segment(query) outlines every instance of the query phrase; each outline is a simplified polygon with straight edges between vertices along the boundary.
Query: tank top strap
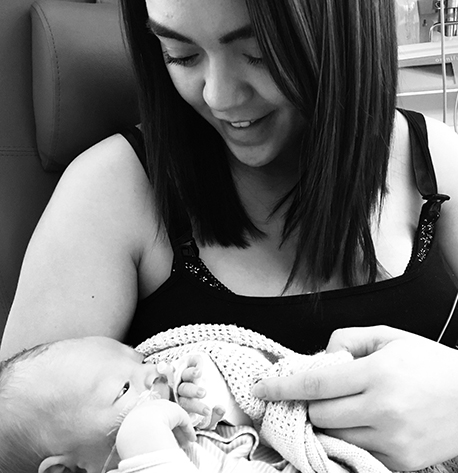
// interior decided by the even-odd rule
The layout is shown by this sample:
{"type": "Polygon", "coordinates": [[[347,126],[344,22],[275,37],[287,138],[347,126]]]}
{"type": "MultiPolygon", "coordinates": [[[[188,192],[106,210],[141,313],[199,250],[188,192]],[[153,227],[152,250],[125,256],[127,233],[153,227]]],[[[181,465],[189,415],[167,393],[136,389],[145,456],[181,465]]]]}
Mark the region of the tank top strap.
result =
{"type": "Polygon", "coordinates": [[[424,199],[428,201],[439,202],[441,203],[449,199],[448,195],[438,193],[438,187],[428,143],[428,137],[425,119],[422,114],[411,110],[399,109],[408,122],[412,161],[416,185],[418,190],[424,199]]]}
{"type": "Polygon", "coordinates": [[[450,198],[448,195],[438,193],[438,188],[431,156],[428,144],[428,139],[426,123],[423,115],[414,111],[398,109],[408,121],[409,129],[409,135],[411,150],[411,156],[416,186],[425,201],[422,207],[413,247],[412,256],[405,272],[407,272],[418,267],[426,258],[434,239],[436,222],[439,218],[442,203],[450,198]]]}
{"type": "Polygon", "coordinates": [[[426,201],[422,208],[420,220],[424,224],[434,225],[439,217],[442,203],[450,199],[448,195],[438,193],[438,187],[428,143],[428,137],[425,119],[422,114],[411,110],[399,109],[408,121],[409,127],[409,134],[411,149],[411,155],[416,185],[419,192],[426,201]]]}
{"type": "Polygon", "coordinates": [[[140,129],[136,126],[126,128],[122,129],[119,133],[127,140],[134,150],[148,177],[150,177],[146,155],[144,139],[143,134],[140,129]]]}
{"type": "MultiPolygon", "coordinates": [[[[168,233],[175,255],[178,248],[183,247],[182,251],[186,251],[185,248],[187,248],[198,256],[198,249],[193,238],[191,222],[187,213],[183,207],[177,203],[172,213],[173,219],[168,230],[168,233]]],[[[120,134],[127,140],[134,150],[147,175],[150,179],[150,171],[147,158],[143,133],[138,127],[134,126],[120,130],[120,134]]]]}

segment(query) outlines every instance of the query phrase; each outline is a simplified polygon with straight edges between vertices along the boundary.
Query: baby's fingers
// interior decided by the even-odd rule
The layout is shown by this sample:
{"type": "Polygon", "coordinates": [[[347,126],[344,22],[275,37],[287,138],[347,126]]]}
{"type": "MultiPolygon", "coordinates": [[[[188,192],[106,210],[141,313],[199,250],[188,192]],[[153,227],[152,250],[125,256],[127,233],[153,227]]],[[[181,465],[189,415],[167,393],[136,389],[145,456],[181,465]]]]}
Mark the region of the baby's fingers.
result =
{"type": "Polygon", "coordinates": [[[184,382],[194,383],[202,376],[202,372],[200,368],[192,366],[185,369],[183,371],[181,375],[181,380],[184,382]]]}
{"type": "Polygon", "coordinates": [[[223,418],[225,413],[225,409],[221,406],[215,406],[212,410],[208,409],[206,411],[206,415],[195,425],[197,429],[204,430],[214,430],[217,425],[223,418]]]}
{"type": "Polygon", "coordinates": [[[209,426],[206,428],[209,430],[213,430],[216,426],[222,419],[224,417],[225,411],[224,407],[220,406],[215,406],[212,411],[212,414],[209,426]]]}
{"type": "Polygon", "coordinates": [[[207,405],[195,398],[187,398],[183,397],[178,400],[179,405],[188,413],[193,413],[198,414],[205,417],[210,416],[211,412],[207,405]]]}
{"type": "Polygon", "coordinates": [[[183,382],[177,386],[177,392],[178,396],[185,398],[195,398],[200,399],[206,396],[206,391],[204,388],[190,382],[183,382]]]}
{"type": "Polygon", "coordinates": [[[188,367],[184,369],[181,377],[183,382],[194,382],[202,376],[202,369],[204,365],[204,361],[205,359],[203,354],[197,353],[196,354],[192,354],[188,356],[186,362],[187,366],[188,367]]]}

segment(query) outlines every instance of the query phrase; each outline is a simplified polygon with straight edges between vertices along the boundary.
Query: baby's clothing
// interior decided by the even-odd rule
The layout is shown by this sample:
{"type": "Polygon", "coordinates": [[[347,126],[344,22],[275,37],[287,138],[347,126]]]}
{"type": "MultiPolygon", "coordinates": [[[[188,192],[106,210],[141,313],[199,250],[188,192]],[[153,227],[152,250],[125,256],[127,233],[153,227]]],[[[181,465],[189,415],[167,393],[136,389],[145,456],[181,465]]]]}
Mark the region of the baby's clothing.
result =
{"type": "MultiPolygon", "coordinates": [[[[197,473],[302,473],[290,463],[285,460],[274,450],[261,444],[256,430],[249,426],[230,426],[221,424],[213,431],[197,431],[197,441],[184,450],[178,448],[158,451],[121,461],[117,469],[108,473],[197,473]]],[[[343,473],[347,471],[335,463],[331,463],[328,473],[343,473]]]]}
{"type": "Polygon", "coordinates": [[[259,436],[253,428],[248,426],[233,426],[219,425],[215,431],[197,431],[197,441],[184,450],[178,449],[170,449],[139,456],[120,462],[118,470],[109,473],[135,473],[139,472],[152,473],[255,473],[300,473],[297,469],[283,459],[274,450],[259,444],[259,436]]]}
{"type": "Polygon", "coordinates": [[[109,471],[108,473],[173,473],[177,472],[188,473],[193,473],[198,472],[197,468],[190,462],[184,451],[175,448],[173,449],[163,450],[133,457],[120,462],[117,469],[109,471]]]}
{"type": "MultiPolygon", "coordinates": [[[[439,217],[441,204],[446,197],[439,195],[428,145],[427,132],[423,116],[414,112],[402,111],[409,123],[412,163],[419,192],[426,201],[420,215],[410,262],[401,276],[370,284],[322,292],[318,302],[313,294],[276,297],[248,297],[233,293],[212,275],[199,256],[199,250],[192,233],[191,225],[183,209],[176,209],[176,219],[172,224],[169,235],[174,251],[173,269],[169,279],[157,290],[139,303],[125,342],[134,346],[144,340],[147,335],[185,324],[201,323],[234,324],[260,332],[299,353],[313,353],[325,348],[333,331],[339,328],[378,325],[383,324],[409,331],[433,339],[437,339],[452,309],[457,290],[457,283],[442,256],[435,234],[436,221],[439,217]]],[[[144,165],[146,160],[140,133],[136,135],[125,133],[144,165]]],[[[458,316],[454,318],[443,342],[453,347],[458,337],[458,316]]]]}

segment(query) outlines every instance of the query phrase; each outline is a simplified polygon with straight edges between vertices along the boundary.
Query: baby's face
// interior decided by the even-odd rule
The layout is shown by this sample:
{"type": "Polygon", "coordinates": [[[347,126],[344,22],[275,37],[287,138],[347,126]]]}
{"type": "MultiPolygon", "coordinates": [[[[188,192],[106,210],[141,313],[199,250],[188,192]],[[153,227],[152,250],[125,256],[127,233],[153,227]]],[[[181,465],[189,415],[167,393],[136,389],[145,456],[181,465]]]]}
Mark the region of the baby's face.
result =
{"type": "MultiPolygon", "coordinates": [[[[143,364],[143,356],[131,348],[111,339],[103,337],[90,337],[82,339],[62,341],[47,352],[49,364],[40,373],[39,385],[48,390],[48,397],[51,389],[58,399],[64,400],[64,405],[69,406],[69,422],[65,429],[68,443],[81,446],[81,454],[95,461],[99,458],[104,460],[115,442],[116,426],[119,426],[123,413],[127,413],[138,401],[141,394],[152,388],[163,398],[170,399],[170,389],[164,376],[158,373],[157,366],[149,363],[143,364]],[[107,435],[112,431],[112,435],[107,435]]],[[[55,448],[63,448],[58,442],[63,440],[61,434],[56,440],[55,448]]]]}

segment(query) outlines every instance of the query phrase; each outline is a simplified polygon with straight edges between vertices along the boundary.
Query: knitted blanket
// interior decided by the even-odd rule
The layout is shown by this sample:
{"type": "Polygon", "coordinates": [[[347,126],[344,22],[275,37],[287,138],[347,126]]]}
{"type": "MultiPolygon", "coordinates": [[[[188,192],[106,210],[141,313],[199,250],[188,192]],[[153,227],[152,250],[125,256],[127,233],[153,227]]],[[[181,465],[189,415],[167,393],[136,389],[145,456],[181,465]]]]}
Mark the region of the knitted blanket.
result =
{"type": "MultiPolygon", "coordinates": [[[[303,401],[266,402],[252,396],[251,389],[256,382],[267,377],[284,376],[333,364],[345,363],[352,360],[352,356],[347,352],[328,354],[321,352],[314,355],[300,355],[258,333],[235,326],[202,324],[179,327],[157,334],[135,348],[153,362],[165,361],[170,362],[190,353],[203,352],[210,356],[224,377],[233,396],[240,407],[252,420],[262,440],[281,454],[284,458],[303,473],[327,473],[331,470],[330,459],[355,473],[389,473],[388,469],[380,462],[366,451],[346,442],[326,435],[313,427],[308,418],[307,403],[303,401]]],[[[458,459],[452,459],[447,462],[421,470],[419,473],[458,473],[458,459]]]]}
{"type": "Polygon", "coordinates": [[[326,435],[314,429],[308,418],[306,401],[265,402],[256,398],[250,393],[253,385],[263,378],[275,376],[284,376],[300,371],[315,369],[323,366],[351,361],[351,355],[346,352],[331,354],[300,355],[255,332],[234,326],[214,325],[194,325],[181,327],[163,332],[147,340],[136,348],[151,361],[158,362],[162,360],[170,362],[190,353],[201,351],[209,355],[223,375],[236,401],[241,408],[252,420],[262,439],[278,452],[288,461],[303,473],[327,473],[331,468],[331,460],[335,461],[351,471],[365,473],[388,473],[389,469],[367,452],[343,441],[326,435]]]}

